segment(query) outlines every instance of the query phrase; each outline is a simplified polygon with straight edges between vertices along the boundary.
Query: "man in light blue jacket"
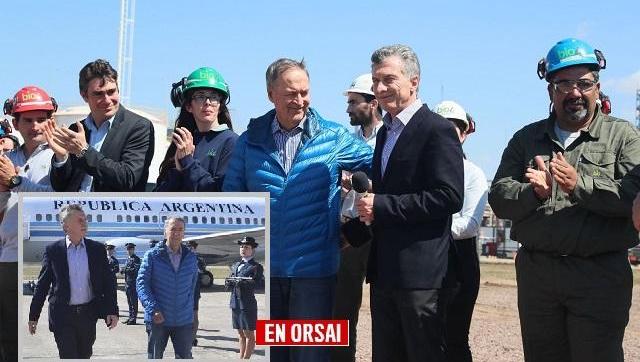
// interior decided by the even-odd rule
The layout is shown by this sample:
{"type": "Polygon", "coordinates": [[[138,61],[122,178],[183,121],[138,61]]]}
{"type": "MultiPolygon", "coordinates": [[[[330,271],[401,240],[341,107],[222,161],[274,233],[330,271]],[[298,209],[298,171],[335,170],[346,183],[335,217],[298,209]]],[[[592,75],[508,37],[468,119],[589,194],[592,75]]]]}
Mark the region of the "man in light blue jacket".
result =
{"type": "MultiPolygon", "coordinates": [[[[270,192],[270,251],[271,319],[330,319],[339,260],[339,241],[340,181],[341,171],[370,171],[372,151],[368,145],[352,136],[344,127],[322,118],[310,105],[309,76],[304,63],[289,59],[280,59],[269,65],[266,74],[268,96],[275,108],[259,118],[251,120],[247,130],[238,139],[225,177],[223,191],[247,192],[270,192]]],[[[271,347],[271,361],[326,361],[329,357],[329,348],[313,347],[271,347]]]]}
{"type": "Polygon", "coordinates": [[[176,217],[166,219],[164,230],[165,242],[149,250],[144,256],[138,274],[136,282],[138,296],[145,310],[144,319],[148,336],[148,359],[161,359],[169,338],[171,336],[176,358],[191,358],[193,313],[195,285],[198,273],[196,255],[185,246],[181,244],[185,230],[185,224],[183,219],[176,217]]]}

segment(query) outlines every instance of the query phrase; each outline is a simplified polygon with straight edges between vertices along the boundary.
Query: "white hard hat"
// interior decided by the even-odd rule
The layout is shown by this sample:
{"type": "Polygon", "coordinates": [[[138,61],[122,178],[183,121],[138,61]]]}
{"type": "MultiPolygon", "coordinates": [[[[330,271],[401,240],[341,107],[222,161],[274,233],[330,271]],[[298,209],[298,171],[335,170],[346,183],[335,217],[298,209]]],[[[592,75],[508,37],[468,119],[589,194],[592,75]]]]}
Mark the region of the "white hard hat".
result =
{"type": "Polygon", "coordinates": [[[349,92],[360,93],[365,94],[374,95],[372,88],[373,84],[372,79],[372,73],[368,73],[359,76],[353,81],[349,89],[345,90],[343,94],[347,96],[349,92]]]}
{"type": "Polygon", "coordinates": [[[462,121],[466,126],[465,132],[469,129],[469,122],[467,118],[467,114],[465,110],[457,103],[453,101],[443,101],[436,105],[433,111],[445,118],[450,119],[454,119],[462,121]]]}

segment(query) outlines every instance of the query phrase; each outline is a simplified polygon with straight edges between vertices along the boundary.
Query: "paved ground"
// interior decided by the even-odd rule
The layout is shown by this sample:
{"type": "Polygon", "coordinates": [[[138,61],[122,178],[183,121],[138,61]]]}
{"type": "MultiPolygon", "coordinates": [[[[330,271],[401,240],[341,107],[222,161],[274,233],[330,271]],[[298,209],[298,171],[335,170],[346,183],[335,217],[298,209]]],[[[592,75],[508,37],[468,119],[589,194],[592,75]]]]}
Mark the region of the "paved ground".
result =
{"type": "MultiPolygon", "coordinates": [[[[197,335],[199,343],[197,347],[193,347],[192,352],[195,359],[205,359],[209,361],[228,360],[238,359],[238,350],[237,333],[231,326],[231,314],[228,306],[229,295],[220,284],[223,280],[219,278],[213,288],[203,289],[199,315],[200,325],[197,335]]],[[[112,358],[119,359],[146,359],[146,347],[147,339],[144,324],[130,326],[119,323],[116,328],[110,331],[105,326],[103,321],[99,321],[97,327],[97,336],[94,351],[93,358],[100,359],[112,358]]],[[[32,296],[24,296],[22,306],[22,351],[23,359],[48,359],[57,358],[58,354],[53,335],[48,329],[47,302],[43,310],[36,335],[32,336],[28,334],[27,329],[28,309],[32,296]]],[[[121,321],[125,320],[128,316],[127,304],[122,282],[120,281],[118,293],[118,304],[121,311],[120,316],[121,321]]],[[[258,318],[264,319],[265,294],[257,294],[259,309],[258,318]]],[[[259,347],[251,360],[266,361],[265,355],[266,351],[264,347],[259,347]]],[[[165,354],[165,358],[174,358],[173,349],[169,341],[165,354]]],[[[140,307],[138,322],[142,323],[143,314],[140,307]]]]}
{"type": "MultiPolygon", "coordinates": [[[[512,261],[503,259],[484,260],[481,266],[481,286],[472,321],[470,335],[470,344],[475,362],[508,362],[523,361],[520,327],[517,308],[517,294],[514,265],[512,261]]],[[[634,271],[634,279],[633,302],[630,314],[630,321],[626,330],[624,343],[625,361],[640,361],[640,294],[640,270],[636,267],[634,271]]],[[[369,297],[369,286],[365,285],[363,301],[358,328],[358,343],[356,361],[371,361],[371,326],[369,297]]]]}

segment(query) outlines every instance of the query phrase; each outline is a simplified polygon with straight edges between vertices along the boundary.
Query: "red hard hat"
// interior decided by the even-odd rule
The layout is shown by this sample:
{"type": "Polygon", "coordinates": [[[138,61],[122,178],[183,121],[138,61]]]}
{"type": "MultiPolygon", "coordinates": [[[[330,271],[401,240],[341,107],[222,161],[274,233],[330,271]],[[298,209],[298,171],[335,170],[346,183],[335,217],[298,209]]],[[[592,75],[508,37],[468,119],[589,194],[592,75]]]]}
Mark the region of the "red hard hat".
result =
{"type": "Polygon", "coordinates": [[[54,113],[57,109],[57,104],[54,98],[49,96],[43,89],[35,86],[28,86],[19,90],[12,99],[6,100],[4,106],[4,113],[10,115],[18,113],[36,110],[53,111],[54,113]]]}

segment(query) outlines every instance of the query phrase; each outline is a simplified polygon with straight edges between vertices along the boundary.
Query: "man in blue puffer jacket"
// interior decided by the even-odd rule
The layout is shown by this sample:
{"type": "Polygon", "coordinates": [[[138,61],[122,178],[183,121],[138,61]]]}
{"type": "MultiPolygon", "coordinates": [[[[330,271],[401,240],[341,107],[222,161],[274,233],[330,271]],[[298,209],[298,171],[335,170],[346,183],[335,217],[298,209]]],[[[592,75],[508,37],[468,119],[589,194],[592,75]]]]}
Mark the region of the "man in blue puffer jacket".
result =
{"type": "Polygon", "coordinates": [[[194,293],[198,272],[196,255],[181,243],[184,236],[185,226],[184,219],[174,217],[166,219],[164,230],[165,242],[149,250],[144,256],[138,274],[136,282],[138,296],[145,310],[144,319],[148,336],[148,359],[161,359],[169,337],[172,341],[176,358],[191,358],[194,293]]]}
{"type": "MultiPolygon", "coordinates": [[[[372,151],[368,145],[352,136],[344,127],[324,119],[310,107],[309,77],[304,63],[289,59],[279,59],[268,67],[266,74],[268,96],[275,108],[259,118],[251,120],[247,130],[238,139],[225,177],[223,191],[250,192],[270,192],[270,256],[270,307],[272,319],[331,319],[336,277],[339,261],[339,229],[340,193],[339,186],[341,171],[370,171],[372,151]]],[[[271,361],[328,361],[329,349],[320,347],[271,347],[271,361]]]]}

